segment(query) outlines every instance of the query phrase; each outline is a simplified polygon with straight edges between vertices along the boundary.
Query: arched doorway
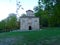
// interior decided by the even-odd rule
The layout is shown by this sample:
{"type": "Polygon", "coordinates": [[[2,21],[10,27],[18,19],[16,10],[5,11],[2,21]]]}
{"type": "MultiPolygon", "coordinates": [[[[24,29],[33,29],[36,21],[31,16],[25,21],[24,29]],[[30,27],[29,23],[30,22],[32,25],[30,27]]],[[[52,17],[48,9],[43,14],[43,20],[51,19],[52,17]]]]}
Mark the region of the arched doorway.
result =
{"type": "Polygon", "coordinates": [[[33,27],[29,26],[29,30],[32,30],[32,28],[33,27]]]}

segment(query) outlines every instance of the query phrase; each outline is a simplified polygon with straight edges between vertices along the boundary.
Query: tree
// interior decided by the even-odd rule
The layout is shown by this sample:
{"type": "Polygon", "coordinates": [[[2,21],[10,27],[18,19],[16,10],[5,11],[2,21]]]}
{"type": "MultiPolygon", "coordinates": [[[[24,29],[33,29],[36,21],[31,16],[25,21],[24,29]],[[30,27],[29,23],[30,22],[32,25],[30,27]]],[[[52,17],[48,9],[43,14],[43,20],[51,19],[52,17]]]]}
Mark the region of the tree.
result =
{"type": "Polygon", "coordinates": [[[60,17],[60,0],[56,0],[56,3],[54,7],[54,14],[56,18],[56,26],[60,26],[60,19],[59,21],[60,17]]]}
{"type": "Polygon", "coordinates": [[[6,22],[5,21],[7,20],[4,20],[0,21],[0,32],[4,32],[6,29],[6,22]]]}
{"type": "Polygon", "coordinates": [[[17,17],[15,13],[10,13],[8,17],[5,19],[1,21],[0,22],[0,32],[4,32],[3,31],[5,32],[13,30],[21,28],[18,26],[20,26],[20,22],[18,20],[17,22],[17,17]]]}
{"type": "Polygon", "coordinates": [[[6,29],[8,29],[12,30],[17,28],[17,19],[16,14],[12,13],[10,13],[6,20],[6,29]]]}
{"type": "Polygon", "coordinates": [[[47,19],[48,15],[46,13],[49,11],[44,11],[44,9],[41,1],[39,0],[38,2],[38,6],[34,8],[35,14],[35,16],[38,16],[40,20],[40,27],[43,26],[49,26],[47,24],[49,23],[47,21],[48,17],[47,19]]]}
{"type": "Polygon", "coordinates": [[[60,26],[60,19],[59,21],[60,17],[59,19],[60,15],[60,0],[38,0],[38,7],[40,8],[36,8],[35,7],[35,11],[37,11],[36,9],[38,9],[38,11],[39,12],[35,12],[37,13],[35,15],[39,17],[40,17],[40,25],[44,25],[47,26],[47,23],[49,27],[60,26]]]}

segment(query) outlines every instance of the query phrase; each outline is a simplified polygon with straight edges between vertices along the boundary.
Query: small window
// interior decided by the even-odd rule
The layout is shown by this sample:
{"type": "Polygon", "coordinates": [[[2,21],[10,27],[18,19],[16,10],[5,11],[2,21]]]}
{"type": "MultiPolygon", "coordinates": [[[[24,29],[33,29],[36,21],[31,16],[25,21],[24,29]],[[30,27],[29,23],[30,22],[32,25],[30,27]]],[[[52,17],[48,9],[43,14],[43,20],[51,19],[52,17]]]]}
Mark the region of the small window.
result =
{"type": "Polygon", "coordinates": [[[34,21],[37,22],[37,20],[34,21]]]}
{"type": "Polygon", "coordinates": [[[25,22],[25,20],[22,20],[22,22],[25,22]]]}

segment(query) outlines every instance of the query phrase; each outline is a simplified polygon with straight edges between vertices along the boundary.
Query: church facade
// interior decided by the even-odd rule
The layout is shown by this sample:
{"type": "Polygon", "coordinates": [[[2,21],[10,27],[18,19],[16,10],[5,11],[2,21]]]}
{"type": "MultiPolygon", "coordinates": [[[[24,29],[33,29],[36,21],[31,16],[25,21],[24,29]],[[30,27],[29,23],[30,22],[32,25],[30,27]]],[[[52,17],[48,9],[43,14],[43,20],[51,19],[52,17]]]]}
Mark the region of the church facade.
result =
{"type": "Polygon", "coordinates": [[[37,17],[35,17],[34,12],[31,10],[27,10],[26,13],[26,15],[20,17],[20,30],[39,30],[40,29],[39,26],[39,18],[37,17]]]}

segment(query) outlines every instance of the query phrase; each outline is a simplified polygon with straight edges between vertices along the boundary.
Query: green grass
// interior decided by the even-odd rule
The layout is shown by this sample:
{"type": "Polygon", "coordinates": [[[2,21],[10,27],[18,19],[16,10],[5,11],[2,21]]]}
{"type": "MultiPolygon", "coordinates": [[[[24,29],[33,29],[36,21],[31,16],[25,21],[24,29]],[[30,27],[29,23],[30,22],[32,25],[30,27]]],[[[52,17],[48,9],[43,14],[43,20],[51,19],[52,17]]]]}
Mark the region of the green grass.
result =
{"type": "MultiPolygon", "coordinates": [[[[24,41],[27,43],[32,42],[36,43],[40,42],[42,43],[40,44],[44,44],[42,42],[44,42],[45,41],[44,45],[46,44],[47,45],[47,43],[49,45],[49,44],[53,45],[52,42],[53,39],[57,39],[57,43],[55,44],[57,45],[58,41],[60,44],[59,40],[60,42],[60,28],[45,28],[47,29],[43,29],[39,31],[31,31],[19,32],[12,32],[0,33],[0,38],[4,38],[13,37],[17,37],[18,39],[19,36],[23,36],[24,37],[24,41]],[[48,42],[50,41],[50,43],[48,43],[47,42],[46,40],[48,40],[48,42]]],[[[56,40],[54,41],[55,43],[56,41],[56,40]]],[[[37,45],[38,44],[36,44],[36,45],[37,45]]]]}

